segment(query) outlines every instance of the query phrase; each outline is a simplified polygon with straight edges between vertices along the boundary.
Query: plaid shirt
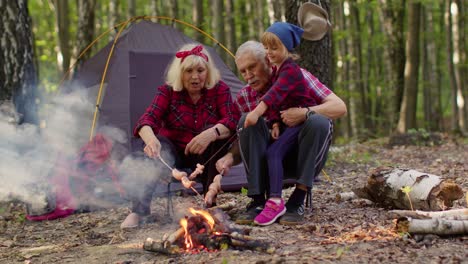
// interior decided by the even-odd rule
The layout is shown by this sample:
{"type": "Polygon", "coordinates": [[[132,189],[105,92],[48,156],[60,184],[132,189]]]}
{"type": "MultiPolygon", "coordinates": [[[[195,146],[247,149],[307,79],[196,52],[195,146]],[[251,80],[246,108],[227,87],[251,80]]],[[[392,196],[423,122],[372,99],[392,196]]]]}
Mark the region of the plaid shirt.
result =
{"type": "MultiPolygon", "coordinates": [[[[285,105],[280,101],[277,103],[281,104],[280,110],[286,109],[290,107],[307,106],[313,106],[321,104],[324,98],[325,98],[333,92],[324,85],[314,76],[311,73],[304,69],[297,67],[301,71],[303,78],[292,78],[298,80],[302,79],[306,82],[305,86],[309,88],[305,94],[311,98],[309,104],[305,103],[303,104],[295,103],[294,101],[300,102],[296,99],[292,100],[293,102],[292,106],[285,105]]],[[[248,85],[247,85],[237,94],[236,103],[239,108],[241,112],[246,113],[251,111],[257,106],[260,101],[266,99],[263,97],[268,94],[264,92],[258,92],[254,90],[248,85]]],[[[272,82],[284,76],[280,73],[278,77],[274,71],[272,79],[272,82]]],[[[270,105],[265,117],[268,120],[272,120],[269,114],[271,107],[270,109],[270,105]]],[[[295,76],[300,75],[295,72],[294,71],[295,76]]],[[[290,90],[295,91],[295,88],[290,90]]],[[[270,88],[267,92],[271,91],[270,88]]],[[[289,78],[286,76],[286,80],[289,78]]],[[[279,112],[277,109],[277,115],[279,112]]],[[[280,70],[283,68],[282,66],[280,70]]],[[[289,94],[285,94],[286,96],[289,94]]]]}
{"type": "Polygon", "coordinates": [[[195,105],[185,89],[179,92],[173,91],[172,87],[166,84],[158,88],[152,103],[138,121],[133,132],[135,137],[139,137],[138,133],[141,127],[147,125],[151,127],[156,135],[160,135],[165,137],[172,141],[177,147],[182,149],[197,135],[206,129],[217,124],[222,124],[231,130],[235,130],[240,114],[238,110],[234,105],[229,88],[224,82],[220,81],[216,86],[211,89],[202,89],[200,98],[195,105]]]}

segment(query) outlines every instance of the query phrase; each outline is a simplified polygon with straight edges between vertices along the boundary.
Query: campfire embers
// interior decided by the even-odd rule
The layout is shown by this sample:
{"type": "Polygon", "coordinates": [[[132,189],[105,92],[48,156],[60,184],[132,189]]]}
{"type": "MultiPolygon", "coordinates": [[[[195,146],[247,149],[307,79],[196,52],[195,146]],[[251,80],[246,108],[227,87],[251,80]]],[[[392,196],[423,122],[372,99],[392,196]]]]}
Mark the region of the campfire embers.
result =
{"type": "Polygon", "coordinates": [[[231,222],[228,215],[218,208],[211,208],[207,210],[197,210],[189,208],[191,216],[182,218],[180,222],[181,227],[173,233],[164,237],[162,241],[158,241],[148,238],[145,242],[143,247],[145,250],[158,252],[166,254],[191,253],[198,253],[202,251],[213,252],[211,251],[222,250],[230,248],[247,249],[272,253],[274,249],[264,242],[256,240],[249,236],[250,229],[237,228],[231,222]]]}

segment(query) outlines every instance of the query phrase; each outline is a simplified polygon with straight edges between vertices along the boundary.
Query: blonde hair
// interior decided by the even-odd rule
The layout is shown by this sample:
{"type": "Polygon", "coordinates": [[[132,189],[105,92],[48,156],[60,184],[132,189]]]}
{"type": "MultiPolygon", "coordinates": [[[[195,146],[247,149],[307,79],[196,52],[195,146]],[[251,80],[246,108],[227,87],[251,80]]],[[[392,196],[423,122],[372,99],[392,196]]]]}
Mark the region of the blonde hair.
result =
{"type": "MultiPolygon", "coordinates": [[[[186,69],[196,67],[194,66],[203,65],[207,68],[207,77],[205,83],[205,88],[210,89],[214,87],[220,80],[221,78],[219,70],[216,68],[210,55],[204,48],[201,52],[207,56],[208,60],[207,62],[203,57],[196,55],[190,55],[184,58],[179,58],[175,57],[169,66],[167,70],[166,77],[166,83],[172,87],[174,91],[181,91],[184,89],[182,79],[183,73],[186,69]]],[[[177,51],[189,51],[198,45],[196,44],[187,44],[183,46],[177,51]]]]}
{"type": "Polygon", "coordinates": [[[264,46],[273,47],[281,47],[284,51],[286,57],[289,57],[295,60],[299,59],[300,57],[299,55],[295,53],[289,52],[278,36],[271,32],[264,32],[261,37],[261,41],[264,46]]]}

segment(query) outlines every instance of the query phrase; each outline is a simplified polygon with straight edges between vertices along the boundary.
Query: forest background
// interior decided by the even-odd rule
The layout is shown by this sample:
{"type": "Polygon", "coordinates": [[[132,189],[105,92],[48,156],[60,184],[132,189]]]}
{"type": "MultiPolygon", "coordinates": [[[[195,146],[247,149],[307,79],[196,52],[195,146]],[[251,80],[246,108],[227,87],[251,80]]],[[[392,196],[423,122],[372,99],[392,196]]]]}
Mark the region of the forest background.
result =
{"type": "MultiPolygon", "coordinates": [[[[334,0],[312,0],[327,10],[333,27],[329,34],[319,41],[303,41],[297,51],[301,56],[300,65],[309,70],[346,102],[348,109],[347,116],[337,120],[336,134],[339,141],[345,141],[390,135],[395,133],[420,132],[449,132],[466,135],[468,118],[468,74],[466,33],[467,3],[462,0],[334,0]]],[[[161,1],[153,0],[78,0],[74,1],[58,0],[0,0],[0,13],[2,21],[0,28],[0,60],[4,68],[0,71],[0,102],[24,93],[27,89],[39,92],[42,98],[31,101],[39,106],[57,91],[61,80],[70,67],[79,68],[80,63],[113,39],[118,30],[114,26],[136,16],[152,16],[153,21],[175,27],[197,41],[215,47],[227,64],[237,74],[234,62],[229,54],[219,47],[218,43],[202,35],[192,28],[176,22],[175,19],[194,25],[207,33],[235,54],[238,45],[250,39],[257,40],[267,27],[275,21],[286,21],[297,25],[297,10],[304,1],[290,0],[198,0],[161,1]],[[91,42],[107,30],[108,35],[100,40],[84,55],[79,56],[91,42]],[[12,52],[24,49],[28,56],[9,56],[12,52]],[[17,41],[4,41],[12,38],[17,41]]]]}

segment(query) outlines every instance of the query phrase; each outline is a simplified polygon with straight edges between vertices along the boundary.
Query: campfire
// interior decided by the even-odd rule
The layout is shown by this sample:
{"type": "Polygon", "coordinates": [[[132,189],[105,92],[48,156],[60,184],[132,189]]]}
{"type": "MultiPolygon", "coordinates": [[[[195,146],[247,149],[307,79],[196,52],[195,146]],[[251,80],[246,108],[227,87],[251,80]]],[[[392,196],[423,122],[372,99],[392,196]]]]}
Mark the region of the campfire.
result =
{"type": "Polygon", "coordinates": [[[275,250],[265,242],[257,240],[250,236],[250,229],[237,227],[229,220],[229,216],[221,209],[225,208],[232,207],[232,204],[225,205],[204,210],[199,210],[192,208],[188,209],[190,216],[186,216],[180,219],[180,228],[176,231],[163,237],[161,241],[155,240],[151,238],[147,238],[144,244],[143,248],[148,251],[152,251],[167,254],[177,254],[186,253],[195,254],[201,252],[210,252],[232,248],[239,249],[247,249],[271,253],[275,250]]]}

